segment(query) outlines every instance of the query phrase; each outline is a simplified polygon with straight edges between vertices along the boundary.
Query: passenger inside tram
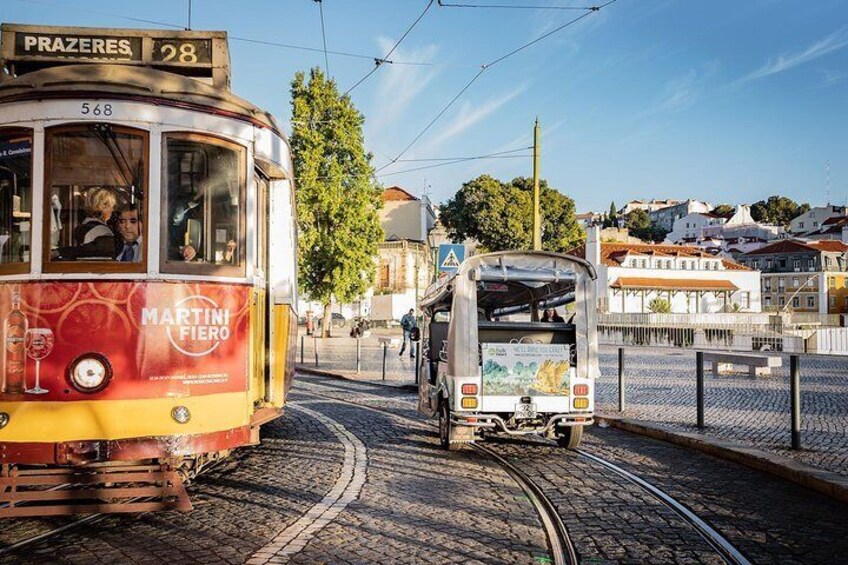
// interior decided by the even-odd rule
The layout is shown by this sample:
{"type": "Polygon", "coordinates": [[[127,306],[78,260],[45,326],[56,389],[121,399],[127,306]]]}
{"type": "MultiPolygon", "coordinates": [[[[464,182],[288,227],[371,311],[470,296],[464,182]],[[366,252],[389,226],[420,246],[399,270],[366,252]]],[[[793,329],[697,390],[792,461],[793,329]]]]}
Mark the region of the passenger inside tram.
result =
{"type": "Polygon", "coordinates": [[[124,262],[137,262],[141,261],[143,249],[142,222],[142,216],[137,206],[133,205],[125,205],[119,209],[117,220],[117,228],[120,238],[117,260],[124,262]]]}
{"type": "Polygon", "coordinates": [[[55,252],[54,258],[74,260],[82,259],[87,260],[111,260],[115,258],[115,251],[117,243],[115,233],[110,225],[113,213],[117,205],[117,199],[113,191],[104,187],[94,187],[89,189],[85,197],[87,217],[73,229],[73,245],[59,248],[55,252]]]}

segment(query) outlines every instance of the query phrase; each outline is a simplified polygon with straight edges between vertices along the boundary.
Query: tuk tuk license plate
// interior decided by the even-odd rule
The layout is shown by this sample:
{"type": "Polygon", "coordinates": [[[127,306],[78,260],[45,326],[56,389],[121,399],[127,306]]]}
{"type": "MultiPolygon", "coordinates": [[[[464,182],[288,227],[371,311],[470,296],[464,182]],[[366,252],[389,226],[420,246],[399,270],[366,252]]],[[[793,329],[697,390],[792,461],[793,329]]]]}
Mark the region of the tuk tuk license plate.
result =
{"type": "Polygon", "coordinates": [[[515,414],[514,416],[516,420],[521,419],[531,419],[536,418],[537,414],[536,409],[536,405],[531,403],[517,403],[515,409],[515,414]]]}

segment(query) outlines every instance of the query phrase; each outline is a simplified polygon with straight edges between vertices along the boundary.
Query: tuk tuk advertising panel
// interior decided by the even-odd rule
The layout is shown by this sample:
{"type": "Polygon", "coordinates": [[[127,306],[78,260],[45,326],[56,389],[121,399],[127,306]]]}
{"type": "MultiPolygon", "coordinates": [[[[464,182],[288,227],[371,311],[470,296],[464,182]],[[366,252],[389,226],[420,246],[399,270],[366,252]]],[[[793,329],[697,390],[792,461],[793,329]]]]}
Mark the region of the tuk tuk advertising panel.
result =
{"type": "Polygon", "coordinates": [[[571,373],[569,344],[561,344],[483,343],[482,348],[482,394],[491,396],[538,395],[564,396],[569,394],[571,373]]]}

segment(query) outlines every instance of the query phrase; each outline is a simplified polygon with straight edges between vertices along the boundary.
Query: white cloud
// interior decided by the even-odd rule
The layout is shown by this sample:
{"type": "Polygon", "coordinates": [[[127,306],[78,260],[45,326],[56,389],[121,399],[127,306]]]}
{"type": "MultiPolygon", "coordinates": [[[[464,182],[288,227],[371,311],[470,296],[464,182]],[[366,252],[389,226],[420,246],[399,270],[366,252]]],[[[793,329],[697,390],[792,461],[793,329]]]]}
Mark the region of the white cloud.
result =
{"type": "Polygon", "coordinates": [[[455,119],[435,137],[428,141],[427,146],[433,148],[441,145],[448,140],[457,136],[481,121],[504,105],[518,96],[527,89],[527,85],[523,84],[517,88],[500,96],[490,99],[486,102],[480,105],[468,103],[464,103],[455,119]]]}
{"type": "Polygon", "coordinates": [[[662,92],[648,109],[646,114],[661,114],[681,111],[692,107],[698,100],[705,88],[707,81],[720,71],[720,64],[716,61],[711,61],[703,64],[700,70],[691,69],[673,78],[667,82],[662,92]]]}
{"type": "Polygon", "coordinates": [[[802,51],[780,55],[775,59],[770,59],[761,67],[738,80],[736,84],[740,85],[751,82],[786,71],[795,67],[812,61],[848,45],[848,27],[844,27],[830,35],[814,43],[802,51]]]}
{"type": "Polygon", "coordinates": [[[844,81],[848,76],[848,72],[838,70],[828,69],[821,69],[821,72],[824,83],[824,86],[832,86],[840,83],[844,81]]]}
{"type": "MultiPolygon", "coordinates": [[[[386,63],[376,72],[379,76],[379,83],[373,98],[377,103],[372,104],[367,123],[370,131],[376,132],[397,122],[413,101],[439,73],[439,68],[434,66],[400,65],[386,63]]],[[[420,48],[410,49],[397,48],[390,59],[401,61],[429,62],[434,61],[438,52],[438,45],[431,44],[420,48]]],[[[378,52],[386,53],[394,45],[394,41],[386,38],[380,38],[378,52]]]]}

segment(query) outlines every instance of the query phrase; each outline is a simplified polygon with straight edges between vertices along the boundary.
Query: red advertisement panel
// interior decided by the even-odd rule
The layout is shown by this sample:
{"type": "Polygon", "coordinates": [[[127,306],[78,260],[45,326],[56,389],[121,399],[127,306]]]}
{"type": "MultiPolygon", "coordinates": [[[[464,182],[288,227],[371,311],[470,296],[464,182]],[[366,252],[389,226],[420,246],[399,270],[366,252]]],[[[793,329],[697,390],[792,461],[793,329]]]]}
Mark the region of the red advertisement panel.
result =
{"type": "MultiPolygon", "coordinates": [[[[250,287],[241,285],[131,282],[75,282],[54,281],[0,284],[0,319],[2,323],[2,365],[0,369],[0,400],[39,401],[175,397],[247,390],[248,375],[250,287]],[[72,384],[69,373],[74,360],[104,359],[111,369],[112,378],[102,390],[92,393],[79,392],[72,384]]],[[[88,364],[79,369],[84,376],[88,364]]]]}

